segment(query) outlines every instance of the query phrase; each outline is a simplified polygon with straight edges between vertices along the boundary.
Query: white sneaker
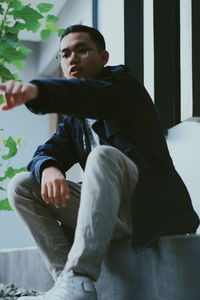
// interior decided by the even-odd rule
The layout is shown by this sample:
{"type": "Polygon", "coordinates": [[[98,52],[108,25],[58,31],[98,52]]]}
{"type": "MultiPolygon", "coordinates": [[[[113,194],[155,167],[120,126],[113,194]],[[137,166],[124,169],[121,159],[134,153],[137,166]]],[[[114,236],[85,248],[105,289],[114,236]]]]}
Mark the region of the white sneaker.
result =
{"type": "Polygon", "coordinates": [[[24,296],[17,299],[19,300],[97,300],[97,295],[95,287],[93,282],[90,278],[83,276],[74,275],[74,273],[72,272],[62,272],[60,276],[58,278],[53,288],[51,289],[43,295],[35,296],[24,296]]]}

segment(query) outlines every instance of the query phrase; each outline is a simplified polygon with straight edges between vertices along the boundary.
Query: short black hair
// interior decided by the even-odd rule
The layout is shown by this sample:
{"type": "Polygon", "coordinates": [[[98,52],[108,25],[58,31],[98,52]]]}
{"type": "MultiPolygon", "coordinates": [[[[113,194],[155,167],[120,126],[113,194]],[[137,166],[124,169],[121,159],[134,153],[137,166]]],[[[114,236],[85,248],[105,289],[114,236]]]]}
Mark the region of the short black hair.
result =
{"type": "Polygon", "coordinates": [[[104,38],[102,34],[95,28],[84,25],[77,24],[79,25],[73,25],[66,28],[61,37],[60,41],[67,35],[71,33],[78,32],[85,32],[89,34],[91,39],[96,45],[97,49],[100,51],[104,51],[106,47],[104,38]]]}

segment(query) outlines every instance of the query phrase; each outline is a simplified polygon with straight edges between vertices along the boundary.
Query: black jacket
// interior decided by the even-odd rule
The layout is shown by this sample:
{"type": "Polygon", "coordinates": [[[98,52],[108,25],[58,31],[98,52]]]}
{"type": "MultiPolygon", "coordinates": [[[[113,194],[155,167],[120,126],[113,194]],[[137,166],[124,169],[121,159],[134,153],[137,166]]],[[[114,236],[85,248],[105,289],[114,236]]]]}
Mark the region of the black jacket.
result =
{"type": "Polygon", "coordinates": [[[92,126],[99,136],[101,144],[111,145],[119,149],[135,162],[139,170],[139,179],[136,189],[135,199],[132,203],[133,229],[132,245],[135,250],[139,250],[149,246],[159,237],[167,234],[190,233],[195,232],[199,224],[199,219],[192,206],[190,197],[184,184],[175,169],[171,160],[156,109],[145,88],[131,75],[125,66],[105,67],[96,80],[81,79],[77,80],[67,79],[50,79],[32,80],[39,88],[39,97],[27,103],[27,107],[34,113],[41,114],[54,112],[63,113],[67,115],[55,134],[43,145],[39,146],[27,168],[39,183],[43,168],[54,164],[64,173],[73,165],[78,162],[84,168],[90,149],[89,143],[85,149],[83,142],[85,118],[93,118],[99,120],[92,126]]]}

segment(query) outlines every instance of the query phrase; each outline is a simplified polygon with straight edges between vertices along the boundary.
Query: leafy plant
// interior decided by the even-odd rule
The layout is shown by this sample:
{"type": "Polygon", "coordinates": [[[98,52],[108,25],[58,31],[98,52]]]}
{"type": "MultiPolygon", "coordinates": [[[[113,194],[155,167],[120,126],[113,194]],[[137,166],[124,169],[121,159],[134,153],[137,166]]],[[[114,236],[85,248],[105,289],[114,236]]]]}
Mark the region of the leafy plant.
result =
{"type": "MultiPolygon", "coordinates": [[[[40,29],[40,35],[42,40],[45,40],[49,38],[52,32],[56,33],[60,36],[63,32],[64,29],[57,29],[55,23],[59,21],[59,17],[49,14],[54,5],[52,4],[40,2],[37,7],[33,7],[35,1],[27,0],[0,0],[0,82],[4,82],[12,79],[19,80],[18,72],[24,69],[24,61],[32,51],[25,47],[19,38],[19,33],[23,30],[30,31],[35,33],[40,29]]],[[[1,141],[0,155],[1,159],[0,164],[0,170],[4,169],[4,175],[0,177],[0,191],[2,192],[6,190],[5,186],[1,185],[16,174],[25,170],[25,168],[15,169],[10,164],[11,158],[16,155],[21,144],[21,137],[15,139],[10,136],[6,139],[1,138],[0,143],[1,141]],[[7,148],[8,153],[4,153],[7,148]]],[[[0,210],[12,210],[7,199],[0,200],[0,210]]],[[[3,94],[0,94],[0,105],[4,102],[3,94]]],[[[4,129],[0,129],[1,132],[4,129]]]]}
{"type": "MultiPolygon", "coordinates": [[[[11,159],[17,154],[18,150],[22,145],[22,137],[20,136],[16,139],[15,140],[10,136],[6,139],[1,138],[0,141],[0,170],[4,169],[3,170],[3,172],[0,172],[2,175],[4,172],[4,175],[0,177],[0,191],[6,191],[5,184],[7,180],[12,178],[18,173],[25,171],[27,171],[27,169],[23,167],[18,169],[12,167],[11,164],[11,159]]],[[[12,209],[9,204],[7,197],[6,199],[0,200],[0,210],[12,210],[12,209]]],[[[4,129],[0,129],[2,132],[3,130],[4,129]]]]}
{"type": "MultiPolygon", "coordinates": [[[[49,11],[53,8],[53,4],[45,3],[39,3],[36,8],[33,8],[34,1],[30,0],[28,4],[25,5],[26,0],[0,0],[0,81],[3,82],[13,79],[18,79],[18,71],[23,70],[24,66],[23,61],[27,58],[29,53],[31,53],[31,50],[25,47],[19,39],[19,34],[22,30],[26,30],[35,33],[40,29],[40,35],[42,40],[45,40],[49,38],[52,32],[56,32],[59,36],[63,33],[63,29],[57,29],[55,23],[59,21],[59,17],[49,14],[49,11]],[[11,66],[17,71],[14,72],[11,71],[11,66]]],[[[4,102],[3,101],[3,97],[4,96],[0,95],[0,103],[4,102]]]]}

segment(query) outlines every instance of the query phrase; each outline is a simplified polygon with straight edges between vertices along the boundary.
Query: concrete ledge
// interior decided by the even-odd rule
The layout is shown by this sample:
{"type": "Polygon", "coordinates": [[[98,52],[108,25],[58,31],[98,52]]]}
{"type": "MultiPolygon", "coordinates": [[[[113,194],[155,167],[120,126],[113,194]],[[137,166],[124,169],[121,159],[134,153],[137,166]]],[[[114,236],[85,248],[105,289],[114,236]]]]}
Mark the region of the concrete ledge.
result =
{"type": "MultiPolygon", "coordinates": [[[[96,284],[99,297],[99,300],[196,300],[200,300],[200,287],[199,283],[200,273],[200,235],[178,235],[176,236],[170,236],[161,238],[153,247],[137,254],[131,249],[130,242],[126,241],[122,242],[112,242],[102,268],[101,276],[96,284]]],[[[0,251],[0,282],[7,284],[11,282],[20,287],[35,289],[43,291],[47,290],[52,286],[53,282],[44,265],[36,249],[33,248],[29,249],[15,250],[8,252],[4,251],[0,251]]]]}
{"type": "Polygon", "coordinates": [[[97,284],[101,300],[159,300],[200,300],[200,235],[178,235],[177,236],[165,237],[159,239],[155,246],[139,253],[133,252],[128,241],[119,243],[113,242],[104,263],[101,276],[97,284]]]}
{"type": "Polygon", "coordinates": [[[31,246],[30,248],[8,249],[0,250],[0,282],[6,284],[12,283],[21,288],[27,289],[31,289],[41,291],[45,291],[51,288],[53,284],[53,281],[51,276],[48,272],[46,267],[41,258],[36,248],[31,246]]]}

